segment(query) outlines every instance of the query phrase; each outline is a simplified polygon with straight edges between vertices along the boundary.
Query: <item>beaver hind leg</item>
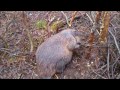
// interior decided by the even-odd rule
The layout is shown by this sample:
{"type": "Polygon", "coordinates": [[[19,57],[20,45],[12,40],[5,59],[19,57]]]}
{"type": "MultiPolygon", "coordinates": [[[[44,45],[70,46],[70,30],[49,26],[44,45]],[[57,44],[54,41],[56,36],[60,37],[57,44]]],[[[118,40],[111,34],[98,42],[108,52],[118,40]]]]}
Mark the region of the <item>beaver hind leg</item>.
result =
{"type": "Polygon", "coordinates": [[[59,60],[61,61],[57,62],[56,67],[56,73],[63,73],[64,69],[65,69],[65,65],[66,65],[64,60],[59,60]]]}

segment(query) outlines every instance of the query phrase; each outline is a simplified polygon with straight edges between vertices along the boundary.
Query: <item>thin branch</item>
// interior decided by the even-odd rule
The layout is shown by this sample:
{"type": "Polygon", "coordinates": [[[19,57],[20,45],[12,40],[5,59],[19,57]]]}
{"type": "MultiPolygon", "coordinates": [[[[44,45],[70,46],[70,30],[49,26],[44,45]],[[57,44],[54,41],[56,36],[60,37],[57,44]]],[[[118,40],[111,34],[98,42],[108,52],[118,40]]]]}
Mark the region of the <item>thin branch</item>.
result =
{"type": "Polygon", "coordinates": [[[114,70],[113,70],[116,63],[118,62],[119,58],[119,56],[112,65],[112,78],[114,78],[114,70]]]}
{"type": "MultiPolygon", "coordinates": [[[[95,31],[96,26],[96,22],[94,22],[90,16],[86,13],[86,15],[92,23],[93,25],[92,30],[91,28],[91,33],[95,31]]],[[[100,33],[98,32],[97,30],[98,34],[100,33]]]]}
{"type": "Polygon", "coordinates": [[[86,14],[87,16],[94,26],[94,21],[92,19],[88,14],[87,12],[86,14]]]}
{"type": "Polygon", "coordinates": [[[55,74],[56,79],[59,79],[59,77],[55,74]]]}
{"type": "Polygon", "coordinates": [[[93,70],[91,71],[103,79],[108,79],[104,77],[93,70]]]}
{"type": "Polygon", "coordinates": [[[107,64],[103,65],[102,67],[97,69],[97,71],[101,70],[107,66],[107,64]]]}
{"type": "Polygon", "coordinates": [[[29,25],[27,21],[28,19],[23,10],[23,21],[25,25],[27,33],[28,39],[29,37],[30,47],[30,52],[33,52],[33,45],[32,38],[28,29],[29,29],[29,25]]]}
{"type": "Polygon", "coordinates": [[[0,48],[0,51],[2,51],[10,54],[11,50],[9,49],[4,48],[0,48]]]}
{"type": "Polygon", "coordinates": [[[110,31],[112,30],[108,30],[109,32],[112,36],[114,38],[115,44],[118,50],[119,55],[120,53],[120,49],[117,42],[116,38],[112,32],[110,31]]]}
{"type": "Polygon", "coordinates": [[[51,23],[52,23],[56,20],[56,16],[54,16],[50,19],[49,17],[49,21],[48,24],[50,27],[51,23]]]}
{"type": "Polygon", "coordinates": [[[120,57],[118,57],[113,64],[113,66],[117,63],[120,57]]]}
{"type": "Polygon", "coordinates": [[[109,68],[109,64],[110,66],[109,62],[109,58],[110,56],[109,52],[109,48],[108,47],[108,51],[107,62],[107,66],[108,76],[110,80],[109,68]]]}
{"type": "Polygon", "coordinates": [[[60,12],[64,15],[68,25],[69,27],[69,23],[68,18],[64,12],[62,11],[60,12]]]}
{"type": "Polygon", "coordinates": [[[32,39],[30,33],[28,29],[26,29],[29,40],[30,44],[30,52],[33,52],[33,44],[32,39]]]}
{"type": "Polygon", "coordinates": [[[77,11],[74,11],[74,14],[73,12],[72,17],[70,21],[69,27],[73,26],[72,25],[72,23],[77,13],[77,11]]]}
{"type": "Polygon", "coordinates": [[[116,79],[120,79],[120,74],[119,74],[116,79]]]}
{"type": "Polygon", "coordinates": [[[112,79],[114,79],[114,75],[113,66],[112,67],[112,71],[111,69],[112,75],[112,79]]]}

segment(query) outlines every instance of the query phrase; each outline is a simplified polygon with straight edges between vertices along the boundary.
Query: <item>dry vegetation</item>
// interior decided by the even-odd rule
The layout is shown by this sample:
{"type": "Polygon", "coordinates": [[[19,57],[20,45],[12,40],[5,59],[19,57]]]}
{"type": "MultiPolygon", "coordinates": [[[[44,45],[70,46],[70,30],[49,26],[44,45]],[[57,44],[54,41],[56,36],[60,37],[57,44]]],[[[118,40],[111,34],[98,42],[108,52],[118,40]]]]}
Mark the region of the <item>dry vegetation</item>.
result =
{"type": "Polygon", "coordinates": [[[36,79],[39,77],[37,76],[36,71],[35,52],[39,44],[40,44],[46,39],[52,35],[53,35],[64,29],[69,28],[73,28],[79,30],[84,35],[82,44],[83,44],[79,50],[77,50],[73,57],[72,61],[66,68],[63,74],[57,74],[52,78],[61,78],[61,76],[65,79],[119,79],[120,77],[120,18],[120,13],[116,11],[107,12],[107,11],[102,12],[80,11],[0,11],[0,78],[3,79],[36,79]]]}

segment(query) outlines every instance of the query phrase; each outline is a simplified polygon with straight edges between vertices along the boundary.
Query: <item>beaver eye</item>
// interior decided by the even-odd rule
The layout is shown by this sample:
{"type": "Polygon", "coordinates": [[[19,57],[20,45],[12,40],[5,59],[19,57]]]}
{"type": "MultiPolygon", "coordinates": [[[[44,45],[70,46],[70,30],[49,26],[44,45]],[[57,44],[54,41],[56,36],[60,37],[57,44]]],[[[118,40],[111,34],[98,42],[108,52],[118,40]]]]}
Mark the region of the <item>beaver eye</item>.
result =
{"type": "Polygon", "coordinates": [[[82,43],[78,42],[77,44],[80,45],[82,43]]]}

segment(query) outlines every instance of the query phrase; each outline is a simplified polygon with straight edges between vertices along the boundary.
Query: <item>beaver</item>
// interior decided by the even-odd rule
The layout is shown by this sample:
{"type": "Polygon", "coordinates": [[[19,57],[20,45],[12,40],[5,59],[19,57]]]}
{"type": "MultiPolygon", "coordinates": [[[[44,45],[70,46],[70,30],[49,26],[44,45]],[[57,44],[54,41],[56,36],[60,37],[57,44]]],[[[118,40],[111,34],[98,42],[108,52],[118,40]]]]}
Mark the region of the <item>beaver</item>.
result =
{"type": "Polygon", "coordinates": [[[38,74],[40,79],[51,79],[52,76],[57,73],[62,73],[65,68],[66,65],[71,61],[73,53],[74,50],[80,47],[80,37],[81,33],[78,31],[74,29],[66,29],[54,35],[49,38],[39,46],[37,50],[35,56],[36,54],[36,58],[37,68],[38,74]]]}

